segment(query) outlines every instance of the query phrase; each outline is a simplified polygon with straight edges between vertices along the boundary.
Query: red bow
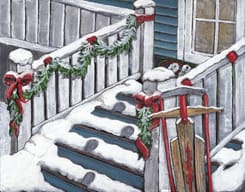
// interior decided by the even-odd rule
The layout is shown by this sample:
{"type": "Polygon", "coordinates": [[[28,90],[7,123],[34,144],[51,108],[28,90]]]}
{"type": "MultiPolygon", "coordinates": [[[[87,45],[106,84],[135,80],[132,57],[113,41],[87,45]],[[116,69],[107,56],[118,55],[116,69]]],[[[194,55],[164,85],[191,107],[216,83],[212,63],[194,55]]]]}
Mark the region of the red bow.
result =
{"type": "MultiPolygon", "coordinates": [[[[158,112],[160,108],[159,109],[160,94],[150,96],[146,96],[142,93],[139,93],[134,96],[134,98],[137,106],[137,108],[141,109],[144,107],[150,107],[154,113],[158,112]]],[[[146,160],[148,159],[150,155],[150,151],[140,137],[138,137],[135,143],[137,148],[140,152],[145,161],[146,160]]],[[[159,126],[160,120],[161,119],[153,119],[152,124],[148,129],[150,131],[155,128],[159,126]]]]}
{"type": "Polygon", "coordinates": [[[32,73],[24,73],[20,75],[17,74],[13,72],[9,72],[5,74],[3,79],[6,85],[10,86],[9,87],[6,92],[6,96],[7,100],[10,100],[11,96],[12,95],[14,90],[17,89],[17,93],[18,97],[19,98],[15,99],[16,105],[18,106],[20,114],[23,114],[23,108],[21,102],[26,103],[28,100],[25,99],[23,95],[23,86],[25,86],[27,85],[32,81],[33,77],[32,73]]]}
{"type": "MultiPolygon", "coordinates": [[[[159,106],[160,96],[161,95],[157,94],[150,96],[146,96],[142,93],[139,93],[135,95],[134,98],[137,106],[136,107],[140,109],[144,107],[150,107],[152,109],[153,113],[159,112],[159,106]]],[[[153,119],[152,124],[148,129],[151,130],[159,126],[160,120],[161,119],[155,118],[157,119],[153,119]]]]}
{"type": "Polygon", "coordinates": [[[88,38],[87,37],[87,42],[92,45],[96,43],[97,41],[97,37],[96,36],[92,36],[88,38]]]}

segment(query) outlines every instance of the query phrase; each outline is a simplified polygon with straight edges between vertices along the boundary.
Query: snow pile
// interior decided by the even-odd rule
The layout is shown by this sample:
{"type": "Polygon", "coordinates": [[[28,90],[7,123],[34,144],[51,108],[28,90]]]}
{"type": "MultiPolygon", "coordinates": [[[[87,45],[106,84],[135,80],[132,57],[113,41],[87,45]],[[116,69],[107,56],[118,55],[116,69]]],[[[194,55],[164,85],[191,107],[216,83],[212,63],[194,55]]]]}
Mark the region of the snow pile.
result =
{"type": "Polygon", "coordinates": [[[153,81],[163,81],[167,80],[171,78],[174,78],[175,76],[174,72],[164,67],[159,67],[155,68],[151,70],[146,72],[143,76],[143,80],[146,81],[146,80],[153,81]]]}
{"type": "Polygon", "coordinates": [[[241,187],[243,187],[245,182],[245,129],[233,138],[243,142],[242,149],[239,151],[235,151],[231,149],[226,149],[224,148],[215,155],[212,159],[212,161],[216,161],[220,163],[221,164],[219,168],[213,173],[213,186],[215,191],[219,192],[224,191],[228,191],[233,192],[231,191],[241,190],[241,187]],[[226,167],[226,166],[231,166],[227,168],[226,167]]]}

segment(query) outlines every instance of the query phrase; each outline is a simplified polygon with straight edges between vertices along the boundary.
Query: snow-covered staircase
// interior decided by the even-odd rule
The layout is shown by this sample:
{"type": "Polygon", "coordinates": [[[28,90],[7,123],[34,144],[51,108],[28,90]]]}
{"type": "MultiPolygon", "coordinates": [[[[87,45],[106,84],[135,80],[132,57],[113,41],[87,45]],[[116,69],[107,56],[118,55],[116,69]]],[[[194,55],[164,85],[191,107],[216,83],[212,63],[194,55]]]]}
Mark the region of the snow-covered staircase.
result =
{"type": "MultiPolygon", "coordinates": [[[[133,100],[132,94],[120,92],[114,94],[114,102],[110,101],[108,106],[105,100],[109,99],[106,95],[102,98],[103,102],[93,101],[85,105],[84,111],[81,107],[81,122],[74,124],[68,132],[61,134],[55,136],[54,143],[57,153],[56,160],[48,158],[40,161],[42,173],[46,182],[58,189],[65,191],[126,191],[143,191],[144,185],[144,162],[141,158],[139,161],[134,141],[137,135],[136,124],[137,120],[133,111],[135,104],[133,100]],[[77,172],[80,168],[80,177],[77,172]],[[86,111],[86,105],[90,109],[86,111]],[[86,117],[83,115],[87,111],[86,117]]],[[[79,117],[79,112],[70,112],[74,115],[69,114],[67,118],[79,117]]],[[[57,133],[59,130],[60,122],[56,126],[57,133]]]]}

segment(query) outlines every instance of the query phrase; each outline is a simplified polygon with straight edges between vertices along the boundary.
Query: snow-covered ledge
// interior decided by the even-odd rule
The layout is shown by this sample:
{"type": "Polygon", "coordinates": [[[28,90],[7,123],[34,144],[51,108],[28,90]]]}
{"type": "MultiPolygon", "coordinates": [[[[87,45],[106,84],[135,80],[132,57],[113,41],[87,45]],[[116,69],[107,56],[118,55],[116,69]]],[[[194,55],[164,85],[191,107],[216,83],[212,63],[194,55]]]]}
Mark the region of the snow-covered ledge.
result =
{"type": "Polygon", "coordinates": [[[170,81],[173,87],[174,85],[175,87],[176,77],[176,76],[173,71],[170,70],[164,67],[157,67],[144,73],[143,78],[143,89],[146,94],[151,94],[155,92],[156,91],[162,91],[165,89],[171,88],[166,84],[169,84],[170,81]]]}

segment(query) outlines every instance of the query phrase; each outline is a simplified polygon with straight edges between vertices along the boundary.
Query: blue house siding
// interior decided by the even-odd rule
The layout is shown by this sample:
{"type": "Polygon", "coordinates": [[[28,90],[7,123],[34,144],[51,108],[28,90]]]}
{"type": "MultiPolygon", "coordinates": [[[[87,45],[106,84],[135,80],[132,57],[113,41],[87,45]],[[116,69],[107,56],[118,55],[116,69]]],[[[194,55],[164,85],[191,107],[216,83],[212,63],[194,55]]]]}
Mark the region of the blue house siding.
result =
{"type": "MultiPolygon", "coordinates": [[[[177,38],[178,16],[178,0],[155,0],[156,6],[155,32],[154,43],[155,43],[154,48],[154,54],[156,55],[174,58],[177,58],[177,38]]],[[[91,1],[115,6],[128,8],[132,9],[134,0],[89,0],[91,1]]]]}

